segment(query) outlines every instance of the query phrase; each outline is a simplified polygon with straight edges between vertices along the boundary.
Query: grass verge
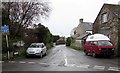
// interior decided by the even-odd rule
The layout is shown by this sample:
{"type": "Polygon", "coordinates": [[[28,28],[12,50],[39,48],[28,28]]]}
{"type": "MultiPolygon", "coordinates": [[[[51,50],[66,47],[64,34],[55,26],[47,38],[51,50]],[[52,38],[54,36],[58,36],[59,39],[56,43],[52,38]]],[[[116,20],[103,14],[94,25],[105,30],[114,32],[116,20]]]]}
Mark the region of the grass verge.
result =
{"type": "Polygon", "coordinates": [[[79,47],[73,46],[68,46],[69,48],[74,49],[79,51],[83,51],[84,49],[79,47]]]}
{"type": "Polygon", "coordinates": [[[53,44],[51,43],[47,43],[46,46],[47,49],[51,49],[53,46],[53,44]]]}

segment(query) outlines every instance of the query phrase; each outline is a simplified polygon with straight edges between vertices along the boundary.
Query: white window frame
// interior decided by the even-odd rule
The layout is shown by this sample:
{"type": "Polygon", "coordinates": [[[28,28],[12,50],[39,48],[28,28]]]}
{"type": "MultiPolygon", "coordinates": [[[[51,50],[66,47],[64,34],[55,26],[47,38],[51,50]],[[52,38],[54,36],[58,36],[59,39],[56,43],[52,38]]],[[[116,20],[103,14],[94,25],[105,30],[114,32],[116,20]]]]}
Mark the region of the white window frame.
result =
{"type": "Polygon", "coordinates": [[[108,14],[107,13],[103,13],[102,16],[101,22],[104,23],[108,22],[108,14]]]}

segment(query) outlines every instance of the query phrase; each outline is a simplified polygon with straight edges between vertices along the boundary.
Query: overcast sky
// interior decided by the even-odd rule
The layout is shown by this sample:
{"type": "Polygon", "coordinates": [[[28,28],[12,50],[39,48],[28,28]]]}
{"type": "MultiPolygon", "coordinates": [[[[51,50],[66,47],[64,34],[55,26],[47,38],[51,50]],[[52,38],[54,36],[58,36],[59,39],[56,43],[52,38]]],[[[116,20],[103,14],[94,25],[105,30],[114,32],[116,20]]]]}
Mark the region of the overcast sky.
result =
{"type": "Polygon", "coordinates": [[[73,28],[78,26],[79,22],[80,17],[81,18],[85,19],[83,21],[87,22],[91,22],[93,23],[99,12],[104,3],[114,4],[118,4],[118,3],[120,0],[48,0],[52,3],[51,4],[52,11],[49,18],[47,19],[49,20],[42,21],[42,24],[49,28],[52,34],[55,35],[66,36],[66,37],[70,36],[70,33],[73,28]]]}

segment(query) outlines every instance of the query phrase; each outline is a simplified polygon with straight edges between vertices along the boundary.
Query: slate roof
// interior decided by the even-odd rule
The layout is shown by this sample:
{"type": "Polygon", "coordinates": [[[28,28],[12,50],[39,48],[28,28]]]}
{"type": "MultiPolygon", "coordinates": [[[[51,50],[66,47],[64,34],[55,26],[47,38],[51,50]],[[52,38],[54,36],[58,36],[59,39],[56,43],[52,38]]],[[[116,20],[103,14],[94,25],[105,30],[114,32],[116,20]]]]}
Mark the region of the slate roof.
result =
{"type": "Polygon", "coordinates": [[[92,30],[92,23],[88,22],[84,22],[82,23],[84,28],[86,31],[91,30],[92,30]]]}

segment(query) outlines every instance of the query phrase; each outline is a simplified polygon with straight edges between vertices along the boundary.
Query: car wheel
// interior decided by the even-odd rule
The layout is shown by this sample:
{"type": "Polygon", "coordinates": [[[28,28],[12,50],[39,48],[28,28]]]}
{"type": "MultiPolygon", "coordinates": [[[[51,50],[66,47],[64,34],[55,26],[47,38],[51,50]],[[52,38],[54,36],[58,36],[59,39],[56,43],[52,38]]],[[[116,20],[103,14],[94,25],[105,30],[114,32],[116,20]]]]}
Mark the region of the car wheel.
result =
{"type": "Polygon", "coordinates": [[[45,52],[45,57],[47,54],[47,52],[45,52]]]}
{"type": "Polygon", "coordinates": [[[87,55],[89,54],[85,51],[87,50],[84,50],[85,55],[87,55]]]}
{"type": "Polygon", "coordinates": [[[108,58],[111,58],[113,56],[111,55],[107,55],[108,58]]]}
{"type": "Polygon", "coordinates": [[[85,54],[86,55],[88,56],[88,53],[86,51],[85,54]]]}
{"type": "Polygon", "coordinates": [[[40,58],[44,57],[43,56],[42,51],[40,54],[40,58]]]}
{"type": "Polygon", "coordinates": [[[97,56],[98,55],[94,52],[93,51],[92,56],[96,58],[97,56]]]}

